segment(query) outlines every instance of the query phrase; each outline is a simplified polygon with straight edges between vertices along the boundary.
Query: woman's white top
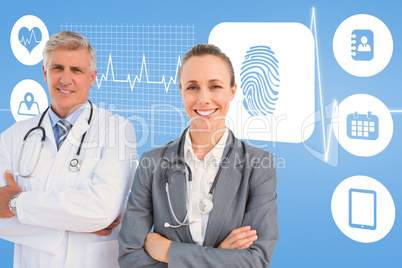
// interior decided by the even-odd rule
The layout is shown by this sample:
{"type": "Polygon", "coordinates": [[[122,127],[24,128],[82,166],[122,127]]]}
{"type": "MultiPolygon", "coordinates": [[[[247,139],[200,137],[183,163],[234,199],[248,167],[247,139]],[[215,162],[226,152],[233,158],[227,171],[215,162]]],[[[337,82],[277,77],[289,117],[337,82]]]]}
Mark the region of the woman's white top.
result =
{"type": "Polygon", "coordinates": [[[194,242],[202,247],[204,240],[209,217],[209,213],[202,214],[197,207],[200,200],[207,197],[218,171],[221,160],[228,136],[228,131],[227,127],[224,134],[214,148],[204,157],[204,161],[199,160],[196,156],[193,149],[189,131],[186,133],[184,149],[185,161],[191,169],[192,173],[192,189],[190,189],[189,212],[188,221],[193,223],[189,226],[191,235],[194,242]]]}

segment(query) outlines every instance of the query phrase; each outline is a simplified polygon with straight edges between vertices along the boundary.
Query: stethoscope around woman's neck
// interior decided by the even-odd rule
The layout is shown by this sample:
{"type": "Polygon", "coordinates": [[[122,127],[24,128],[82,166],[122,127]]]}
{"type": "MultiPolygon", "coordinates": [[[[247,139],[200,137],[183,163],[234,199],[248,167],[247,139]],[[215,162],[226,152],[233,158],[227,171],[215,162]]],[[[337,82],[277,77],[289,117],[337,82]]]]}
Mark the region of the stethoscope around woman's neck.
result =
{"type": "MultiPolygon", "coordinates": [[[[41,152],[43,148],[46,136],[46,132],[45,130],[41,125],[45,115],[49,109],[51,107],[49,106],[43,113],[41,116],[37,126],[33,128],[30,129],[26,134],[23,139],[23,144],[21,149],[20,158],[19,168],[20,172],[16,172],[15,175],[18,176],[25,178],[32,176],[35,169],[38,163],[40,156],[41,152]],[[40,152],[39,153],[35,163],[31,171],[26,174],[22,174],[21,171],[21,162],[22,156],[27,139],[31,133],[36,130],[40,130],[42,132],[40,152]]],[[[79,157],[82,147],[87,131],[82,135],[82,136],[80,144],[75,157],[70,162],[69,167],[70,171],[74,171],[75,172],[79,171],[82,163],[82,161],[79,157]]],[[[91,108],[90,113],[90,115],[88,121],[87,121],[89,126],[90,124],[93,113],[93,106],[92,102],[88,100],[89,103],[91,108]]]]}
{"type": "MultiPolygon", "coordinates": [[[[162,160],[169,163],[165,173],[165,190],[166,190],[169,207],[172,215],[177,224],[178,225],[174,225],[167,222],[164,223],[164,227],[169,228],[178,228],[182,226],[186,226],[191,224],[194,222],[187,222],[189,214],[189,208],[191,204],[190,191],[192,188],[192,173],[191,169],[185,161],[183,157],[181,157],[183,145],[185,141],[185,135],[189,128],[187,128],[183,133],[180,138],[177,153],[177,157],[171,161],[168,157],[164,157],[165,153],[169,146],[172,142],[168,143],[165,147],[161,154],[162,160]],[[187,211],[183,221],[179,221],[176,216],[173,209],[170,197],[169,188],[169,178],[177,172],[185,174],[186,178],[186,207],[187,211]],[[176,167],[179,169],[171,171],[172,167],[176,167]],[[178,168],[181,164],[182,168],[178,168]]],[[[227,153],[220,163],[219,168],[209,192],[208,193],[208,197],[200,199],[197,206],[198,210],[203,214],[206,214],[212,211],[213,205],[212,196],[218,180],[224,166],[228,160],[232,152],[234,144],[234,137],[233,133],[229,129],[229,137],[228,137],[231,141],[230,146],[227,153]]]]}

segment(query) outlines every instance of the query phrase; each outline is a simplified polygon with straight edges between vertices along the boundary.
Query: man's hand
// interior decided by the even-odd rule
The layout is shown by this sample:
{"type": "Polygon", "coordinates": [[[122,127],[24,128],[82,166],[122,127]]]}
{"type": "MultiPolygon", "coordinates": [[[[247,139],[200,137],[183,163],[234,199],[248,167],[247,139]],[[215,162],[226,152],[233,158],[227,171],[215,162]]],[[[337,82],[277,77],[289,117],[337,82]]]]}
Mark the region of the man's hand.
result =
{"type": "Polygon", "coordinates": [[[222,241],[218,248],[233,249],[246,249],[250,247],[258,238],[257,233],[256,235],[256,230],[251,230],[251,226],[245,226],[232,230],[231,233],[224,239],[226,240],[222,241]]]}
{"type": "Polygon", "coordinates": [[[107,236],[111,234],[113,229],[116,227],[122,222],[120,220],[122,216],[121,213],[109,226],[103,229],[98,231],[92,232],[92,234],[96,234],[102,236],[107,236]]]}
{"type": "Polygon", "coordinates": [[[21,192],[22,192],[20,188],[16,182],[15,181],[9,170],[5,170],[5,178],[7,185],[8,186],[0,187],[0,218],[6,218],[14,216],[16,216],[10,211],[9,206],[9,202],[12,197],[21,192]]]}
{"type": "Polygon", "coordinates": [[[168,257],[171,241],[169,240],[157,233],[149,232],[151,233],[148,233],[145,239],[144,246],[145,251],[155,260],[162,262],[168,263],[168,257]]]}

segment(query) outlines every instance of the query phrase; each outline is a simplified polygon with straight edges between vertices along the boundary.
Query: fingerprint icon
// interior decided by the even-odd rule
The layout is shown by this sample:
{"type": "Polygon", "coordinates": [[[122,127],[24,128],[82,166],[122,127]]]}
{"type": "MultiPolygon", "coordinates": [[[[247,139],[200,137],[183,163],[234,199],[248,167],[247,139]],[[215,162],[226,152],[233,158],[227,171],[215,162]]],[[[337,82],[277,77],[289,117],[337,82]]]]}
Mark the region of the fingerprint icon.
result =
{"type": "Polygon", "coordinates": [[[244,98],[243,104],[248,113],[253,116],[273,114],[278,97],[279,81],[280,83],[278,68],[279,68],[278,61],[275,57],[273,52],[269,46],[253,46],[247,52],[241,68],[241,86],[244,98]]]}

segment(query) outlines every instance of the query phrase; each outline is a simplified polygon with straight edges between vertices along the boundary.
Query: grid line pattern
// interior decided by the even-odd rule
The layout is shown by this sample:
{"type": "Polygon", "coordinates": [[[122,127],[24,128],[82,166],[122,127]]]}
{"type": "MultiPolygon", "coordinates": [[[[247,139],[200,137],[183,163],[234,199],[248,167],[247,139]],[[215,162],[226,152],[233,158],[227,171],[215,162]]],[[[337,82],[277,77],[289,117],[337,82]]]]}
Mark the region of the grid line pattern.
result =
{"type": "Polygon", "coordinates": [[[106,24],[86,24],[70,23],[61,25],[61,30],[74,31],[82,34],[87,37],[97,52],[97,77],[94,85],[90,91],[89,99],[98,106],[119,114],[133,122],[137,131],[150,131],[157,134],[176,136],[180,134],[188,121],[182,103],[178,86],[178,70],[181,63],[181,59],[185,52],[193,46],[195,41],[195,31],[193,25],[106,24]]]}

